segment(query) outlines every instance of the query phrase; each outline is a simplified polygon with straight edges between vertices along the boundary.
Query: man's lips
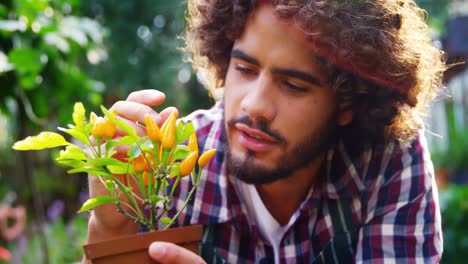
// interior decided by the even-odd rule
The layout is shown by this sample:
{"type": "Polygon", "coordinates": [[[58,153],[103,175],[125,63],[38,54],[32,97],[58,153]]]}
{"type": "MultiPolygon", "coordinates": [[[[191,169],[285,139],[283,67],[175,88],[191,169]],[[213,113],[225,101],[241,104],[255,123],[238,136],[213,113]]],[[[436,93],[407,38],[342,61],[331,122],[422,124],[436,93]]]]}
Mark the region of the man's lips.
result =
{"type": "Polygon", "coordinates": [[[269,150],[276,144],[280,142],[275,138],[259,130],[250,128],[250,127],[241,123],[238,123],[234,125],[239,134],[239,143],[246,148],[250,149],[250,150],[258,152],[263,152],[269,150]]]}

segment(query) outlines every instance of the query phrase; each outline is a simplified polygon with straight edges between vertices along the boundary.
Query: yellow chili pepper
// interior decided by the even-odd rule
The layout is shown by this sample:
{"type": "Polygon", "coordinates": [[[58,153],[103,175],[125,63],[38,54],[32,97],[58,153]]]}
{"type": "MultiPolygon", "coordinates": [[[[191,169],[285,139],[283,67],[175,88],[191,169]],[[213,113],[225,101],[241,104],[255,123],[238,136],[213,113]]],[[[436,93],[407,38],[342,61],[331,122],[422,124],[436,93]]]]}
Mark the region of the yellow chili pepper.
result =
{"type": "Polygon", "coordinates": [[[162,136],[161,132],[156,122],[147,114],[145,114],[145,118],[146,130],[148,138],[152,141],[157,141],[161,140],[161,136],[162,136]]]}
{"type": "Polygon", "coordinates": [[[139,156],[134,159],[133,159],[132,163],[134,171],[137,172],[147,171],[151,168],[150,167],[147,162],[144,156],[143,155],[139,155],[139,156]]]}
{"type": "Polygon", "coordinates": [[[181,176],[186,176],[190,174],[194,168],[198,157],[198,151],[194,151],[185,159],[182,161],[179,167],[179,171],[181,176]]]}
{"type": "Polygon", "coordinates": [[[212,159],[216,152],[216,149],[214,148],[212,149],[211,149],[202,154],[199,159],[198,162],[199,167],[201,168],[205,167],[208,162],[212,159]]]}
{"type": "Polygon", "coordinates": [[[93,124],[91,131],[92,136],[97,137],[101,137],[112,138],[115,134],[116,130],[116,126],[111,120],[103,118],[104,117],[97,117],[93,124]]]}
{"type": "Polygon", "coordinates": [[[198,151],[198,145],[196,133],[194,133],[196,132],[192,133],[189,139],[188,144],[188,148],[192,151],[198,151]]]}
{"type": "Polygon", "coordinates": [[[171,149],[175,146],[176,136],[176,128],[177,112],[175,111],[171,113],[171,114],[165,122],[162,127],[161,130],[162,135],[161,142],[162,147],[166,149],[171,149]]]}

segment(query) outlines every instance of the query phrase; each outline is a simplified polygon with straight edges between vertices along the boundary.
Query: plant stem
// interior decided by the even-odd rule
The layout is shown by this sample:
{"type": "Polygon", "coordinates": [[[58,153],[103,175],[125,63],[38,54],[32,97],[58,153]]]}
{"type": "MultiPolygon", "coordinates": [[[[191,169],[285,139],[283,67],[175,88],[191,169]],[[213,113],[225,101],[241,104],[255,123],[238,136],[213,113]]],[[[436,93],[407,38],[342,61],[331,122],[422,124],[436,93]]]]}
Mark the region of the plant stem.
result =
{"type": "Polygon", "coordinates": [[[164,228],[164,230],[170,227],[175,221],[179,216],[184,209],[185,209],[188,204],[189,200],[190,202],[191,197],[196,189],[197,188],[197,184],[194,184],[194,185],[188,195],[183,206],[176,214],[171,220],[164,228]]]}
{"type": "Polygon", "coordinates": [[[107,168],[106,169],[109,173],[113,175],[113,177],[112,175],[114,181],[119,187],[119,188],[127,198],[131,204],[132,204],[134,209],[137,210],[138,214],[137,214],[139,218],[144,218],[142,213],[137,203],[132,195],[129,195],[128,191],[126,189],[127,187],[122,184],[107,168]]]}
{"type": "MultiPolygon", "coordinates": [[[[116,203],[116,205],[118,208],[118,212],[120,212],[121,213],[135,222],[139,223],[140,224],[147,225],[146,223],[141,220],[139,220],[141,219],[130,214],[125,210],[123,209],[119,203],[116,203]]],[[[128,207],[132,208],[131,206],[128,207]]]]}

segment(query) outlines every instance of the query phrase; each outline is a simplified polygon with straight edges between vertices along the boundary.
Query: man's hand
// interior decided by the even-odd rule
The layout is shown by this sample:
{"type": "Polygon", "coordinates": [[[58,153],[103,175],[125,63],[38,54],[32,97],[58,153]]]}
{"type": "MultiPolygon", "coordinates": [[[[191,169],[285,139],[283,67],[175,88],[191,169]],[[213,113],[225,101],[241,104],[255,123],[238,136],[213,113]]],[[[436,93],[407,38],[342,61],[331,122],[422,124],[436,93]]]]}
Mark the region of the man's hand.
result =
{"type": "Polygon", "coordinates": [[[186,249],[176,245],[172,243],[162,242],[153,242],[150,246],[148,251],[150,256],[155,260],[162,264],[169,263],[190,263],[199,264],[206,263],[201,257],[190,251],[186,249]]]}
{"type": "MultiPolygon", "coordinates": [[[[144,124],[145,120],[145,114],[147,114],[155,120],[160,127],[173,111],[177,111],[176,107],[168,107],[159,113],[153,110],[150,106],[158,106],[164,103],[165,99],[164,93],[156,90],[142,90],[140,91],[132,92],[125,101],[117,101],[111,108],[111,110],[117,110],[119,118],[125,121],[135,129],[138,135],[143,136],[146,134],[145,129],[137,123],[144,124]]],[[[124,132],[117,129],[117,136],[125,136],[124,132]]]]}

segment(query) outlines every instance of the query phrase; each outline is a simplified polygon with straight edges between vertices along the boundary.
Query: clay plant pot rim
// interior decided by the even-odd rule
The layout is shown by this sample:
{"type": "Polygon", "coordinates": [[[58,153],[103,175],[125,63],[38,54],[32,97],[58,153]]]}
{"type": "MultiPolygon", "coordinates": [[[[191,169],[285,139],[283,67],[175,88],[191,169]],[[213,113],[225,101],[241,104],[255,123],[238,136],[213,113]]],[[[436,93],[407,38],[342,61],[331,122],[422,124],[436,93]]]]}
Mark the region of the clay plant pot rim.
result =
{"type": "Polygon", "coordinates": [[[94,243],[87,244],[83,246],[87,258],[90,259],[99,258],[116,254],[116,252],[121,252],[121,253],[140,250],[148,248],[152,242],[159,241],[169,242],[181,245],[201,241],[203,225],[193,225],[191,226],[172,228],[166,230],[150,232],[146,232],[122,236],[116,238],[94,243]]]}

